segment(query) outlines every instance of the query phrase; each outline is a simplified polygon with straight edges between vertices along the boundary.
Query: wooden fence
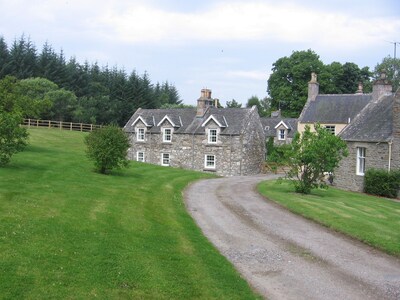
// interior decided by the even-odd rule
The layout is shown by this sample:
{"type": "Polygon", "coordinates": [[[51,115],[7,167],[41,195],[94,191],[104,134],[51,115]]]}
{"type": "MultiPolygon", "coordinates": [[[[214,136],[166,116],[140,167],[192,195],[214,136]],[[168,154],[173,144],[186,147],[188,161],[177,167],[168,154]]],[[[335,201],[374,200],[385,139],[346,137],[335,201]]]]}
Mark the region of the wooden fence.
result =
{"type": "Polygon", "coordinates": [[[77,123],[58,121],[45,120],[29,119],[24,119],[22,126],[23,125],[29,127],[38,127],[57,128],[61,130],[79,131],[84,132],[89,132],[102,127],[101,125],[86,124],[82,123],[77,123]]]}

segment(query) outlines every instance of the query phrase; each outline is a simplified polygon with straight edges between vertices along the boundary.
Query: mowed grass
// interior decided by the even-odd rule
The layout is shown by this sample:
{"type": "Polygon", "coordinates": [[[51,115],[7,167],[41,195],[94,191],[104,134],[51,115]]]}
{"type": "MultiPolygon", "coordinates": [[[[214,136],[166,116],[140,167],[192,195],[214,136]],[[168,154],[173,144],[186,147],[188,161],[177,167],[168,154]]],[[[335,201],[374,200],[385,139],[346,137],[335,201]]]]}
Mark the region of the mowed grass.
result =
{"type": "Polygon", "coordinates": [[[93,172],[92,164],[85,157],[83,140],[85,133],[43,129],[31,129],[30,134],[30,145],[25,151],[14,156],[10,165],[0,170],[0,298],[24,299],[89,299],[93,298],[110,299],[253,299],[257,297],[228,261],[215,250],[202,234],[186,211],[182,197],[182,190],[191,181],[209,176],[201,173],[132,162],[129,169],[115,172],[111,175],[103,175],[93,172]]]}
{"type": "Polygon", "coordinates": [[[267,181],[259,184],[258,189],[260,193],[269,199],[278,203],[295,213],[306,217],[335,230],[355,238],[395,256],[400,256],[400,203],[388,199],[371,196],[359,193],[348,192],[333,188],[325,190],[313,190],[311,195],[301,195],[293,192],[293,188],[287,181],[280,184],[276,181],[267,181]]]}

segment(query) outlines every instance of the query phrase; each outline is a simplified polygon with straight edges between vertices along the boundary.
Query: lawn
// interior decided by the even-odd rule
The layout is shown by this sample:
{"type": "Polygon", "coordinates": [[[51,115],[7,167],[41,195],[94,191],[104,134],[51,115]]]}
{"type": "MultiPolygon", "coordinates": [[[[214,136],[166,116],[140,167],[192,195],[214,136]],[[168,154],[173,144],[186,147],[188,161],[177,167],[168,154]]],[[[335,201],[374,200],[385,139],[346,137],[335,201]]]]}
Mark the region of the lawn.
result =
{"type": "Polygon", "coordinates": [[[355,238],[395,256],[400,256],[400,203],[388,199],[370,196],[360,193],[348,192],[333,188],[325,190],[313,190],[311,195],[301,195],[293,192],[293,188],[287,181],[280,184],[276,181],[267,181],[259,184],[258,187],[259,192],[269,199],[278,203],[295,213],[306,217],[335,230],[355,238]]]}
{"type": "Polygon", "coordinates": [[[27,299],[85,299],[89,298],[116,299],[253,299],[258,298],[229,262],[208,242],[186,211],[182,197],[182,189],[191,181],[209,176],[201,173],[132,162],[129,169],[117,171],[110,175],[103,175],[93,172],[92,164],[85,157],[83,140],[85,133],[63,131],[52,129],[30,129],[30,145],[25,151],[14,156],[10,165],[0,170],[0,298],[27,299]]]}

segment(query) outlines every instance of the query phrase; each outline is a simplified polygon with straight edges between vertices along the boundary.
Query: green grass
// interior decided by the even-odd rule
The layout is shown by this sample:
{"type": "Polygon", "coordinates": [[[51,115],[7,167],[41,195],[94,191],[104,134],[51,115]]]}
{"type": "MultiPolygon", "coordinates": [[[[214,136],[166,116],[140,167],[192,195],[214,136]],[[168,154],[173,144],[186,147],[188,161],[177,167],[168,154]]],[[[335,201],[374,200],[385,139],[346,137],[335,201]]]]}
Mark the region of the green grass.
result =
{"type": "Polygon", "coordinates": [[[83,133],[44,129],[31,129],[30,145],[25,151],[14,156],[10,165],[0,170],[0,298],[57,299],[88,299],[93,298],[118,299],[253,299],[257,297],[228,261],[207,241],[186,211],[182,197],[182,189],[191,181],[209,176],[201,173],[132,162],[129,169],[115,172],[111,175],[102,175],[93,172],[93,166],[84,155],[83,133]]]}
{"type": "Polygon", "coordinates": [[[400,203],[388,199],[371,196],[359,193],[348,192],[333,188],[325,190],[313,190],[311,195],[301,195],[293,192],[294,188],[287,181],[280,184],[276,181],[267,181],[259,184],[258,189],[260,193],[269,199],[278,203],[293,212],[357,239],[393,255],[400,256],[400,203]]]}

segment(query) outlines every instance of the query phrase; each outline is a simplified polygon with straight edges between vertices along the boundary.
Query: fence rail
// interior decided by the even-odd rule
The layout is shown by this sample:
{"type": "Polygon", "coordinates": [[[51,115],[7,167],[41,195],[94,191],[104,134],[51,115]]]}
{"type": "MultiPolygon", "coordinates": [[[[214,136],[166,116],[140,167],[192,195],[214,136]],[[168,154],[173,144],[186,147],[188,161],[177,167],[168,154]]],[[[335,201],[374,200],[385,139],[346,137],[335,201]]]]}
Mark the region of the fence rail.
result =
{"type": "Polygon", "coordinates": [[[102,127],[101,125],[87,124],[81,123],[77,123],[58,121],[45,120],[29,119],[24,119],[22,126],[23,125],[29,127],[41,127],[54,128],[58,128],[61,130],[79,131],[84,132],[89,132],[102,127]]]}

